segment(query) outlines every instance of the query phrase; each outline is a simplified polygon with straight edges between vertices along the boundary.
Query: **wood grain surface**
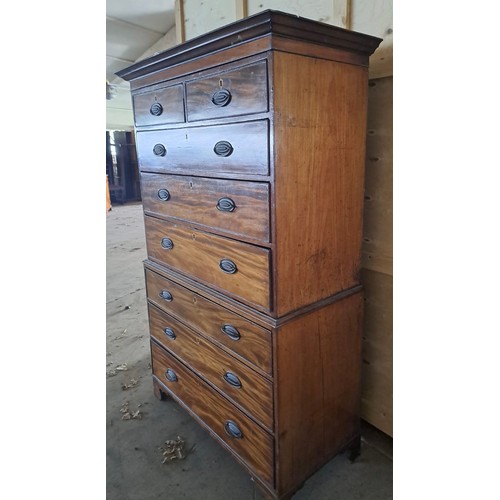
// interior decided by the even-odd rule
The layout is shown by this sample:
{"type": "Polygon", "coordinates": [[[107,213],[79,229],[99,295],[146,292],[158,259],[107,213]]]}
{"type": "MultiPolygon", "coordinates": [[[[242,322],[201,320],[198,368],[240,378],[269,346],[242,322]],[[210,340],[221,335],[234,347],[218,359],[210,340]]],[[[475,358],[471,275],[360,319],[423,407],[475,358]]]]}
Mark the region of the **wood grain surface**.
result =
{"type": "Polygon", "coordinates": [[[367,70],[360,67],[277,52],[273,56],[275,123],[274,133],[276,248],[274,281],[276,285],[276,311],[279,316],[353,286],[359,282],[361,251],[366,117],[367,70]]]}
{"type": "Polygon", "coordinates": [[[161,216],[174,217],[209,227],[213,227],[226,232],[268,242],[270,238],[269,191],[269,184],[265,183],[248,182],[174,175],[146,173],[142,172],[141,177],[141,189],[144,212],[161,216]],[[230,198],[236,207],[232,212],[217,209],[218,201],[223,198],[230,198]],[[169,200],[163,201],[158,196],[159,189],[167,189],[170,196],[169,200]]]}
{"type": "Polygon", "coordinates": [[[178,84],[169,87],[158,89],[152,92],[133,95],[132,99],[136,126],[152,125],[185,122],[183,94],[183,84],[178,84]],[[153,115],[150,111],[151,107],[154,103],[160,104],[163,109],[162,113],[158,116],[153,115]]]}
{"type": "Polygon", "coordinates": [[[302,481],[325,463],[359,432],[359,410],[361,363],[361,348],[362,294],[358,293],[312,313],[301,316],[276,331],[276,347],[277,427],[276,431],[279,435],[277,455],[278,459],[278,489],[285,492],[298,487],[302,481]]]}
{"type": "Polygon", "coordinates": [[[190,122],[202,119],[227,117],[244,114],[246,115],[259,112],[268,111],[267,69],[265,60],[258,63],[225,72],[221,70],[215,75],[209,77],[186,82],[187,117],[190,122]],[[217,106],[212,101],[212,97],[219,89],[226,89],[231,95],[229,103],[223,106],[217,106]]]}
{"type": "Polygon", "coordinates": [[[254,324],[241,316],[222,307],[194,292],[156,273],[146,269],[145,271],[147,296],[150,301],[171,315],[194,328],[197,332],[207,336],[219,346],[225,348],[241,361],[269,375],[272,369],[271,332],[254,324]],[[224,325],[229,325],[237,329],[241,337],[237,340],[233,340],[221,330],[224,325]],[[161,298],[159,293],[163,290],[167,290],[173,295],[173,300],[168,302],[161,298]]]}
{"type": "Polygon", "coordinates": [[[150,258],[179,271],[222,289],[239,299],[248,302],[265,309],[270,309],[270,287],[269,275],[270,257],[270,250],[202,232],[193,227],[151,217],[145,216],[146,241],[148,254],[150,258]],[[221,269],[220,264],[223,259],[231,260],[237,267],[235,274],[228,274],[221,269]],[[164,237],[171,240],[174,248],[170,249],[162,248],[161,243],[164,237]]]}
{"type": "Polygon", "coordinates": [[[221,391],[228,398],[251,416],[259,421],[272,432],[273,426],[273,408],[272,383],[207,340],[177,320],[163,312],[153,305],[149,305],[148,309],[149,315],[151,336],[180,359],[198,374],[221,391]],[[236,376],[241,386],[237,387],[227,382],[224,377],[228,372],[236,376]],[[169,332],[174,338],[165,335],[165,328],[170,328],[169,332]]]}
{"type": "Polygon", "coordinates": [[[268,120],[202,127],[195,127],[157,131],[143,131],[136,134],[140,170],[145,171],[172,173],[197,173],[203,175],[213,175],[222,172],[231,173],[267,175],[269,170],[268,153],[268,120]],[[234,150],[228,157],[218,156],[214,151],[215,145],[223,140],[229,142],[234,150]],[[165,156],[157,156],[152,152],[156,144],[162,144],[166,150],[165,156]]]}
{"type": "Polygon", "coordinates": [[[246,463],[248,467],[268,483],[273,484],[273,438],[233,405],[229,402],[161,347],[152,342],[152,365],[153,373],[171,393],[181,400],[192,412],[236,454],[246,463]],[[239,439],[232,437],[226,432],[224,427],[227,421],[231,421],[235,423],[242,433],[243,437],[239,439]],[[173,382],[169,381],[165,375],[167,369],[173,370],[177,379],[173,382]]]}

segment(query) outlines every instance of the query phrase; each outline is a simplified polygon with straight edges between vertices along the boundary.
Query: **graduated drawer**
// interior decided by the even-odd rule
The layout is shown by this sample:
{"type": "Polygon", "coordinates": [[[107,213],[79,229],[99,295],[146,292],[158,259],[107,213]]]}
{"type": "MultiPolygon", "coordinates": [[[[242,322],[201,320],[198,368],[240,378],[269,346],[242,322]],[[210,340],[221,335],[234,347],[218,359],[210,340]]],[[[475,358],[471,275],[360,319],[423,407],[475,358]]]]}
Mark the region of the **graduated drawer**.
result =
{"type": "Polygon", "coordinates": [[[182,84],[172,86],[149,92],[133,95],[132,99],[133,103],[135,122],[136,126],[178,123],[185,121],[184,111],[183,90],[182,84]]]}
{"type": "Polygon", "coordinates": [[[172,352],[211,384],[215,386],[243,409],[252,415],[269,429],[273,429],[272,392],[272,383],[219,348],[205,338],[167,314],[162,312],[152,304],[148,305],[151,336],[166,348],[172,352]]]}
{"type": "Polygon", "coordinates": [[[200,173],[204,175],[223,173],[233,173],[267,175],[269,170],[268,163],[268,120],[257,121],[233,124],[154,131],[143,131],[136,134],[138,156],[140,169],[146,171],[180,173],[200,173]]]}
{"type": "Polygon", "coordinates": [[[173,282],[146,268],[145,273],[147,294],[148,300],[173,316],[178,318],[192,327],[210,338],[216,343],[228,349],[238,358],[259,368],[270,375],[272,368],[271,341],[271,332],[260,327],[238,315],[173,282]]]}
{"type": "Polygon", "coordinates": [[[163,174],[141,173],[141,188],[144,211],[154,214],[173,217],[220,229],[238,235],[242,235],[268,242],[269,240],[269,184],[263,183],[215,179],[193,177],[163,174]]]}
{"type": "Polygon", "coordinates": [[[273,484],[273,438],[233,405],[165,350],[153,342],[151,346],[152,356],[152,367],[154,376],[224,443],[254,471],[267,482],[273,484]]]}
{"type": "Polygon", "coordinates": [[[266,60],[253,64],[186,83],[187,109],[188,121],[192,121],[215,118],[227,117],[244,114],[248,114],[268,111],[268,93],[266,60]]]}
{"type": "Polygon", "coordinates": [[[209,285],[214,285],[218,288],[230,293],[236,297],[264,309],[269,309],[270,303],[270,250],[238,241],[202,232],[191,226],[170,221],[164,221],[145,215],[146,240],[148,256],[154,260],[191,276],[209,285]]]}

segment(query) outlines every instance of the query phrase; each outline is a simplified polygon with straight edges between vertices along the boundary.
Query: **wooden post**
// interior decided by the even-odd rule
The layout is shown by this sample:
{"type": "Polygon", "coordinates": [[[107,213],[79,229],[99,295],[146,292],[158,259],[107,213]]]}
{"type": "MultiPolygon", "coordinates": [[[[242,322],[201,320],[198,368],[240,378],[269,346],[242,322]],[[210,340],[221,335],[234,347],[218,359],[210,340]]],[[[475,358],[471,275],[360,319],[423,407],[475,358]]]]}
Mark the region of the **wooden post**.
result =
{"type": "Polygon", "coordinates": [[[333,5],[333,19],[332,24],[343,28],[350,29],[351,25],[351,0],[334,0],[333,5]]]}
{"type": "Polygon", "coordinates": [[[236,4],[236,18],[238,19],[242,19],[246,17],[248,17],[248,0],[235,0],[236,4]]]}
{"type": "Polygon", "coordinates": [[[185,27],[184,8],[184,4],[183,0],[175,0],[175,14],[176,36],[176,40],[177,44],[183,43],[186,39],[185,34],[185,27]]]}

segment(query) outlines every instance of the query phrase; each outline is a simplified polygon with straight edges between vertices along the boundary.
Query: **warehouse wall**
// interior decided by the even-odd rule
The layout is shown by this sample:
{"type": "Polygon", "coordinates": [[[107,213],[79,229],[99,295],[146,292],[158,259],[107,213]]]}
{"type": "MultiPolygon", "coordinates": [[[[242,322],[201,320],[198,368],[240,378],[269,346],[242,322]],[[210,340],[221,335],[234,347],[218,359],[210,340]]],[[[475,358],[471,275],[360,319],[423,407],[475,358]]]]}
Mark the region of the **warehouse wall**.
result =
{"type": "MultiPolygon", "coordinates": [[[[132,106],[132,102],[129,83],[117,78],[111,83],[118,84],[116,97],[111,100],[106,101],[106,130],[117,130],[132,131],[134,124],[132,106]]],[[[172,47],[176,44],[176,30],[175,26],[166,33],[166,34],[139,57],[137,61],[144,59],[172,47]]]]}
{"type": "Polygon", "coordinates": [[[204,0],[179,0],[177,4],[178,42],[192,38],[239,19],[266,9],[279,10],[383,38],[382,42],[370,59],[369,107],[368,112],[365,203],[364,212],[365,216],[362,277],[365,288],[365,312],[363,342],[363,364],[362,417],[387,434],[392,435],[392,203],[392,80],[393,64],[392,49],[393,45],[392,0],[222,0],[215,3],[204,0]]]}

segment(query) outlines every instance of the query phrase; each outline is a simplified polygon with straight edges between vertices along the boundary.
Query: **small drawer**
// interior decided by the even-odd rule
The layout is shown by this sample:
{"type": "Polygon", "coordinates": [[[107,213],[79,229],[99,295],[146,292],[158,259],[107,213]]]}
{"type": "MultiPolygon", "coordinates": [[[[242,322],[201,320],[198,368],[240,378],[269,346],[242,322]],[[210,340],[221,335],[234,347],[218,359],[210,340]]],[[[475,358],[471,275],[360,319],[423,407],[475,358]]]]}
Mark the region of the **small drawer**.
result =
{"type": "Polygon", "coordinates": [[[266,60],[209,77],[196,80],[186,83],[187,107],[188,121],[227,117],[268,111],[268,93],[266,60]]]}
{"type": "Polygon", "coordinates": [[[135,121],[136,126],[138,126],[177,123],[181,123],[185,121],[184,110],[183,91],[182,84],[177,85],[140,94],[136,94],[132,96],[135,121]]]}
{"type": "Polygon", "coordinates": [[[231,450],[243,460],[249,468],[270,484],[273,484],[273,437],[253,422],[244,414],[170,354],[153,341],[151,345],[152,359],[152,368],[154,376],[200,420],[231,450]]]}
{"type": "Polygon", "coordinates": [[[184,174],[197,173],[204,176],[208,176],[220,173],[233,173],[267,175],[269,171],[268,138],[268,120],[257,121],[235,124],[154,131],[145,131],[136,133],[137,148],[140,170],[144,171],[178,173],[184,174]]]}
{"type": "Polygon", "coordinates": [[[203,232],[191,226],[157,219],[149,216],[145,216],[146,241],[148,256],[162,264],[198,279],[208,285],[213,285],[241,300],[266,310],[270,310],[270,250],[260,247],[203,232]]]}
{"type": "Polygon", "coordinates": [[[149,315],[151,336],[182,360],[210,383],[216,387],[248,413],[252,415],[269,429],[273,429],[272,392],[272,383],[210,342],[206,339],[172,317],[162,312],[151,303],[148,307],[149,315]]]}
{"type": "Polygon", "coordinates": [[[179,318],[196,330],[211,338],[215,342],[224,346],[240,359],[257,367],[270,375],[272,371],[271,336],[270,331],[260,327],[238,315],[173,282],[145,268],[146,288],[148,300],[173,316],[179,318]]]}
{"type": "Polygon", "coordinates": [[[163,174],[141,173],[141,185],[142,199],[144,210],[149,213],[177,218],[216,228],[238,235],[242,235],[268,242],[270,237],[269,230],[269,187],[267,183],[225,180],[163,174]]]}

